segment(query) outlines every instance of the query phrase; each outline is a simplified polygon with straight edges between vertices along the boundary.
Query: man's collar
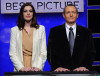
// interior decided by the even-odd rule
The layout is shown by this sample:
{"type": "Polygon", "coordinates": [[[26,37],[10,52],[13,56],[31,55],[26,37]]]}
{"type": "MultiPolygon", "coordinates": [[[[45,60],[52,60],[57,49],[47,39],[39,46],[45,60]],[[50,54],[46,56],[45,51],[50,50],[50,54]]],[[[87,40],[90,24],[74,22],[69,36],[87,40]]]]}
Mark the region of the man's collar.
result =
{"type": "Polygon", "coordinates": [[[74,29],[76,28],[76,22],[75,24],[71,26],[67,24],[68,23],[65,23],[65,27],[69,29],[71,27],[74,29]]]}

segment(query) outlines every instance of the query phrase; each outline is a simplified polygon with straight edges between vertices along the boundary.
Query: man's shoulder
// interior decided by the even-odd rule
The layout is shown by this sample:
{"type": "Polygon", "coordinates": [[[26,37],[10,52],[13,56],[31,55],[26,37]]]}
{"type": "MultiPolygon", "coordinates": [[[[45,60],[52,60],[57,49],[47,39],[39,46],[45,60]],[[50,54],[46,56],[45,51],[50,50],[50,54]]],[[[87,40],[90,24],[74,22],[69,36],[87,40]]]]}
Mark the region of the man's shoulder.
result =
{"type": "Polygon", "coordinates": [[[89,29],[81,25],[77,25],[77,29],[78,28],[82,30],[87,30],[89,29]]]}
{"type": "Polygon", "coordinates": [[[79,25],[77,25],[77,27],[80,31],[88,33],[89,32],[91,32],[91,30],[83,26],[79,25]]]}
{"type": "Polygon", "coordinates": [[[50,29],[53,30],[58,30],[64,27],[64,24],[60,25],[58,25],[50,29]]]}

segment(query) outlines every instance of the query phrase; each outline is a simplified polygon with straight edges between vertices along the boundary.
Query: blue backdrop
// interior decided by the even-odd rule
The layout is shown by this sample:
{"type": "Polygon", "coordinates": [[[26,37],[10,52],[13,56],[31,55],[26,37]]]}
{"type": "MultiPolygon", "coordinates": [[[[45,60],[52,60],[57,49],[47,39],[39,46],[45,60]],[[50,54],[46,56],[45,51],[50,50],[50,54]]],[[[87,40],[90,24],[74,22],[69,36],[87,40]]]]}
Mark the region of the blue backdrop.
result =
{"type": "MultiPolygon", "coordinates": [[[[10,59],[9,54],[9,48],[10,44],[9,46],[10,38],[10,28],[13,28],[11,27],[16,26],[16,22],[18,17],[18,14],[2,14],[0,13],[0,76],[4,76],[4,72],[9,72],[13,71],[13,65],[10,59]]],[[[37,19],[38,23],[45,26],[46,32],[46,41],[48,41],[48,39],[50,28],[51,28],[64,23],[65,21],[63,17],[62,18],[62,13],[38,13],[37,15],[37,19]]],[[[80,26],[81,25],[85,27],[87,27],[87,9],[100,9],[100,6],[87,6],[87,0],[84,0],[84,12],[79,13],[79,19],[78,17],[77,22],[80,26]]],[[[44,71],[50,71],[50,66],[48,62],[49,61],[46,61],[44,69],[44,71]]],[[[92,36],[96,37],[100,37],[100,35],[98,34],[96,34],[92,36]]],[[[1,3],[0,4],[0,11],[1,13],[1,3]]],[[[1,0],[0,1],[1,2],[1,0]]]]}

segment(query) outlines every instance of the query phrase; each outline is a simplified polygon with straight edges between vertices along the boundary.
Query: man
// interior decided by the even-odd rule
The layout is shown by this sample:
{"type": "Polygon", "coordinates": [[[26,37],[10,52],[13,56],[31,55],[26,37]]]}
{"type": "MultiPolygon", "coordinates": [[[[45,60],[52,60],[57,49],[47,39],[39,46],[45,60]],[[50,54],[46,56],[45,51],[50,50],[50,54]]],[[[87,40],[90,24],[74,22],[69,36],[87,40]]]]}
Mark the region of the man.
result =
{"type": "Polygon", "coordinates": [[[49,62],[51,66],[51,70],[54,71],[58,72],[73,71],[87,71],[91,70],[92,63],[95,57],[95,51],[93,42],[92,37],[92,35],[88,29],[82,26],[78,26],[80,25],[76,24],[76,21],[78,17],[78,12],[77,8],[73,5],[69,5],[65,7],[63,13],[63,17],[64,17],[66,21],[65,24],[61,25],[58,26],[51,29],[50,31],[50,35],[49,35],[47,51],[48,52],[47,57],[49,62]]]}

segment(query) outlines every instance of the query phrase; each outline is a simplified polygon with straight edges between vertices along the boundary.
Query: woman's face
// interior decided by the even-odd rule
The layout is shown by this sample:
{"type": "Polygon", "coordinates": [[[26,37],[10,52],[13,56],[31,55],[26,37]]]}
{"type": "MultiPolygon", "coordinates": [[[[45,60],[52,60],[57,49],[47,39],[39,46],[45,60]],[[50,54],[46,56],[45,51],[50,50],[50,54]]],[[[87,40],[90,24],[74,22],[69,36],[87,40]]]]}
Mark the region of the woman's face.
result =
{"type": "Polygon", "coordinates": [[[26,21],[31,21],[33,17],[33,11],[31,6],[25,6],[24,9],[23,13],[23,17],[25,20],[26,21]]]}

